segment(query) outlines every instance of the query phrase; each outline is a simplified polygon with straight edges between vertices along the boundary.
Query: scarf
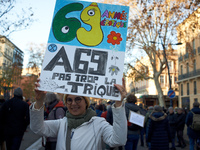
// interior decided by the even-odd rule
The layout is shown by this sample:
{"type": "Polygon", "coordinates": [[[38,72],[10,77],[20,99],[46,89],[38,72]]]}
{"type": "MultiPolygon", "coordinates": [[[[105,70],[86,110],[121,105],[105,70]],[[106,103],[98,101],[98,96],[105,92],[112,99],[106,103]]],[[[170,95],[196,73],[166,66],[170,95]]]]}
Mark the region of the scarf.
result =
{"type": "Polygon", "coordinates": [[[85,122],[89,121],[93,116],[96,116],[95,110],[94,112],[91,108],[88,108],[86,111],[86,113],[82,115],[76,116],[73,115],[68,112],[70,111],[67,111],[66,116],[68,120],[68,126],[70,130],[74,128],[74,129],[76,128],[85,122]]]}

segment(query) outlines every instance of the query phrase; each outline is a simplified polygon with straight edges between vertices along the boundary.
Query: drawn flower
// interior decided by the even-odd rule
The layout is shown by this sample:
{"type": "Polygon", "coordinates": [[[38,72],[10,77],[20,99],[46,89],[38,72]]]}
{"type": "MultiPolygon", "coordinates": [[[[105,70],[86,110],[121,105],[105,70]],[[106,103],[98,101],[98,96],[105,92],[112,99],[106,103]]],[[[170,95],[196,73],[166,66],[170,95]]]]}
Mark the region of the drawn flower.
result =
{"type": "Polygon", "coordinates": [[[109,35],[107,36],[108,40],[107,41],[108,43],[112,43],[112,45],[118,44],[119,46],[120,42],[121,40],[122,42],[121,34],[119,33],[114,32],[116,31],[111,31],[109,35]]]}
{"type": "Polygon", "coordinates": [[[111,75],[116,74],[117,76],[117,74],[120,70],[117,66],[111,65],[109,68],[109,74],[111,71],[111,75]]]}

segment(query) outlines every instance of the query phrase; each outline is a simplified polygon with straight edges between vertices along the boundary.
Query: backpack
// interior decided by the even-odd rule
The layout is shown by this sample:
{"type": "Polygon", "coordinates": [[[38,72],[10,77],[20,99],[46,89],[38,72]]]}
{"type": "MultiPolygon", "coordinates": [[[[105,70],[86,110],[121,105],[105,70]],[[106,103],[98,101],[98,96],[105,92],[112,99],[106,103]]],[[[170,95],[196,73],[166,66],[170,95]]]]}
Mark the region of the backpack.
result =
{"type": "Polygon", "coordinates": [[[52,110],[54,110],[54,117],[56,120],[56,112],[58,108],[62,108],[64,111],[66,115],[67,108],[65,107],[56,107],[52,110]]]}
{"type": "Polygon", "coordinates": [[[190,126],[193,130],[198,131],[200,131],[200,114],[195,114],[195,113],[191,111],[193,115],[193,121],[191,126],[190,126]]]}

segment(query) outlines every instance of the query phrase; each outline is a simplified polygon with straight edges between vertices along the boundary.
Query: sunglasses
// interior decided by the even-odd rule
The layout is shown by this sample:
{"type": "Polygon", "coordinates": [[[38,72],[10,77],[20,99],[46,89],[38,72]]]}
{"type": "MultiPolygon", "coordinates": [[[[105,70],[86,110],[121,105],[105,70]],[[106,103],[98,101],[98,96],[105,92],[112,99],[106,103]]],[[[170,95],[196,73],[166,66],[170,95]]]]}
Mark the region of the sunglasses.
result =
{"type": "MultiPolygon", "coordinates": [[[[74,100],[76,104],[80,103],[83,98],[81,97],[77,97],[75,98],[74,99],[74,100]]],[[[71,98],[67,98],[66,101],[67,104],[71,105],[73,101],[73,99],[71,98]]]]}

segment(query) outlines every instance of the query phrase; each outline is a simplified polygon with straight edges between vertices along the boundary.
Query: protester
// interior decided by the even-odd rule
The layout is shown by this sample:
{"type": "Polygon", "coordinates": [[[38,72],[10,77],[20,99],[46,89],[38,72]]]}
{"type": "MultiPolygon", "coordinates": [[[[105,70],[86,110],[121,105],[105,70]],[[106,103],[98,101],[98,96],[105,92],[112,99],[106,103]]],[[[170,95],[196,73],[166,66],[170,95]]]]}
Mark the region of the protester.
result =
{"type": "Polygon", "coordinates": [[[107,109],[107,114],[106,118],[107,122],[109,122],[112,126],[113,124],[113,118],[112,107],[111,107],[115,102],[116,101],[112,101],[107,109]]]}
{"type": "Polygon", "coordinates": [[[139,138],[141,127],[137,125],[135,125],[129,122],[128,120],[130,111],[136,112],[140,113],[140,107],[135,104],[137,101],[137,99],[135,95],[133,94],[129,94],[127,97],[125,105],[126,116],[128,123],[128,127],[127,142],[125,146],[125,149],[128,150],[137,150],[137,146],[138,144],[139,138]]]}
{"type": "Polygon", "coordinates": [[[171,138],[169,124],[167,116],[168,115],[164,113],[162,107],[158,105],[155,105],[152,114],[148,117],[150,117],[147,129],[147,137],[146,141],[151,143],[151,150],[169,150],[169,143],[171,142],[171,138]]]}
{"type": "Polygon", "coordinates": [[[103,111],[101,115],[101,117],[105,118],[106,120],[107,112],[106,106],[107,105],[103,104],[103,111]]]}
{"type": "Polygon", "coordinates": [[[183,114],[183,110],[182,108],[178,108],[177,110],[176,119],[176,129],[178,141],[178,145],[175,147],[179,147],[183,148],[187,146],[186,145],[185,141],[183,137],[183,132],[185,125],[185,117],[186,119],[184,112],[183,114]]]}
{"type": "MultiPolygon", "coordinates": [[[[140,133],[140,138],[141,146],[144,146],[144,135],[146,131],[145,128],[141,128],[140,133]]],[[[139,105],[140,109],[140,113],[144,116],[146,116],[147,111],[143,108],[143,104],[141,104],[139,105]]]]}
{"type": "MultiPolygon", "coordinates": [[[[145,127],[146,133],[147,131],[148,123],[150,118],[149,117],[153,111],[154,107],[153,106],[149,106],[148,109],[148,110],[145,117],[145,127]]],[[[151,148],[150,144],[151,146],[150,142],[146,142],[146,144],[149,149],[150,150],[151,148]]],[[[147,133],[146,136],[145,136],[147,140],[147,133]]]]}
{"type": "Polygon", "coordinates": [[[31,105],[30,99],[27,99],[26,101],[29,106],[31,105]]]}
{"type": "MultiPolygon", "coordinates": [[[[107,110],[106,121],[111,125],[113,125],[113,118],[112,107],[111,106],[116,102],[114,101],[109,101],[110,104],[108,108],[107,106],[108,109],[107,110]]],[[[111,147],[106,144],[106,149],[112,150],[116,149],[121,150],[124,148],[122,146],[116,147],[111,147]]]]}
{"type": "Polygon", "coordinates": [[[173,107],[169,107],[168,110],[168,117],[170,129],[171,136],[172,140],[171,145],[172,143],[172,147],[169,149],[173,150],[176,150],[175,146],[175,142],[176,128],[176,114],[175,116],[173,107]]]}
{"type": "Polygon", "coordinates": [[[1,109],[0,116],[1,123],[4,125],[4,132],[7,150],[18,150],[20,147],[21,142],[25,131],[27,127],[29,124],[29,105],[25,102],[23,100],[23,93],[21,88],[18,88],[14,90],[14,97],[11,99],[6,101],[3,105],[1,109]]]}
{"type": "Polygon", "coordinates": [[[112,127],[103,117],[96,117],[96,113],[92,109],[88,109],[90,103],[89,98],[84,96],[70,95],[65,95],[64,100],[68,109],[67,115],[63,119],[55,120],[51,120],[43,121],[43,105],[45,93],[46,92],[40,91],[36,88],[40,86],[38,82],[36,83],[36,87],[35,91],[36,95],[36,102],[30,106],[30,112],[31,122],[30,126],[33,131],[37,134],[43,135],[49,137],[57,137],[57,142],[56,149],[59,150],[64,149],[78,150],[82,149],[87,150],[102,150],[102,141],[103,141],[110,146],[113,147],[124,145],[126,142],[127,124],[125,116],[125,108],[122,100],[126,97],[125,82],[123,78],[123,85],[115,84],[114,85],[119,91],[121,95],[121,101],[116,101],[114,105],[112,105],[112,109],[114,121],[112,127]]]}
{"type": "MultiPolygon", "coordinates": [[[[2,150],[6,150],[5,147],[5,138],[3,133],[4,131],[3,125],[4,124],[0,123],[0,149],[2,150]]],[[[3,96],[1,94],[0,97],[0,110],[1,112],[1,107],[5,101],[3,96]]],[[[1,123],[3,120],[0,120],[1,123]]],[[[2,119],[2,118],[1,117],[1,119],[2,119]]]]}
{"type": "Polygon", "coordinates": [[[98,117],[101,117],[101,115],[103,111],[103,104],[98,104],[100,105],[96,105],[95,110],[98,117]]]}
{"type": "MultiPolygon", "coordinates": [[[[47,107],[47,111],[48,115],[47,120],[54,120],[63,118],[65,116],[65,112],[64,107],[65,107],[62,101],[59,101],[59,97],[54,93],[52,92],[48,92],[46,95],[45,99],[45,103],[47,107]]],[[[56,148],[57,138],[55,137],[56,138],[51,137],[47,137],[46,140],[45,150],[55,150],[56,148]]]]}
{"type": "Polygon", "coordinates": [[[194,150],[194,146],[196,141],[200,139],[200,131],[194,130],[192,127],[193,122],[193,118],[194,114],[200,114],[199,102],[194,102],[193,105],[193,109],[191,109],[191,110],[187,115],[185,123],[186,123],[187,127],[187,134],[189,138],[189,144],[190,150],[194,150]]]}

